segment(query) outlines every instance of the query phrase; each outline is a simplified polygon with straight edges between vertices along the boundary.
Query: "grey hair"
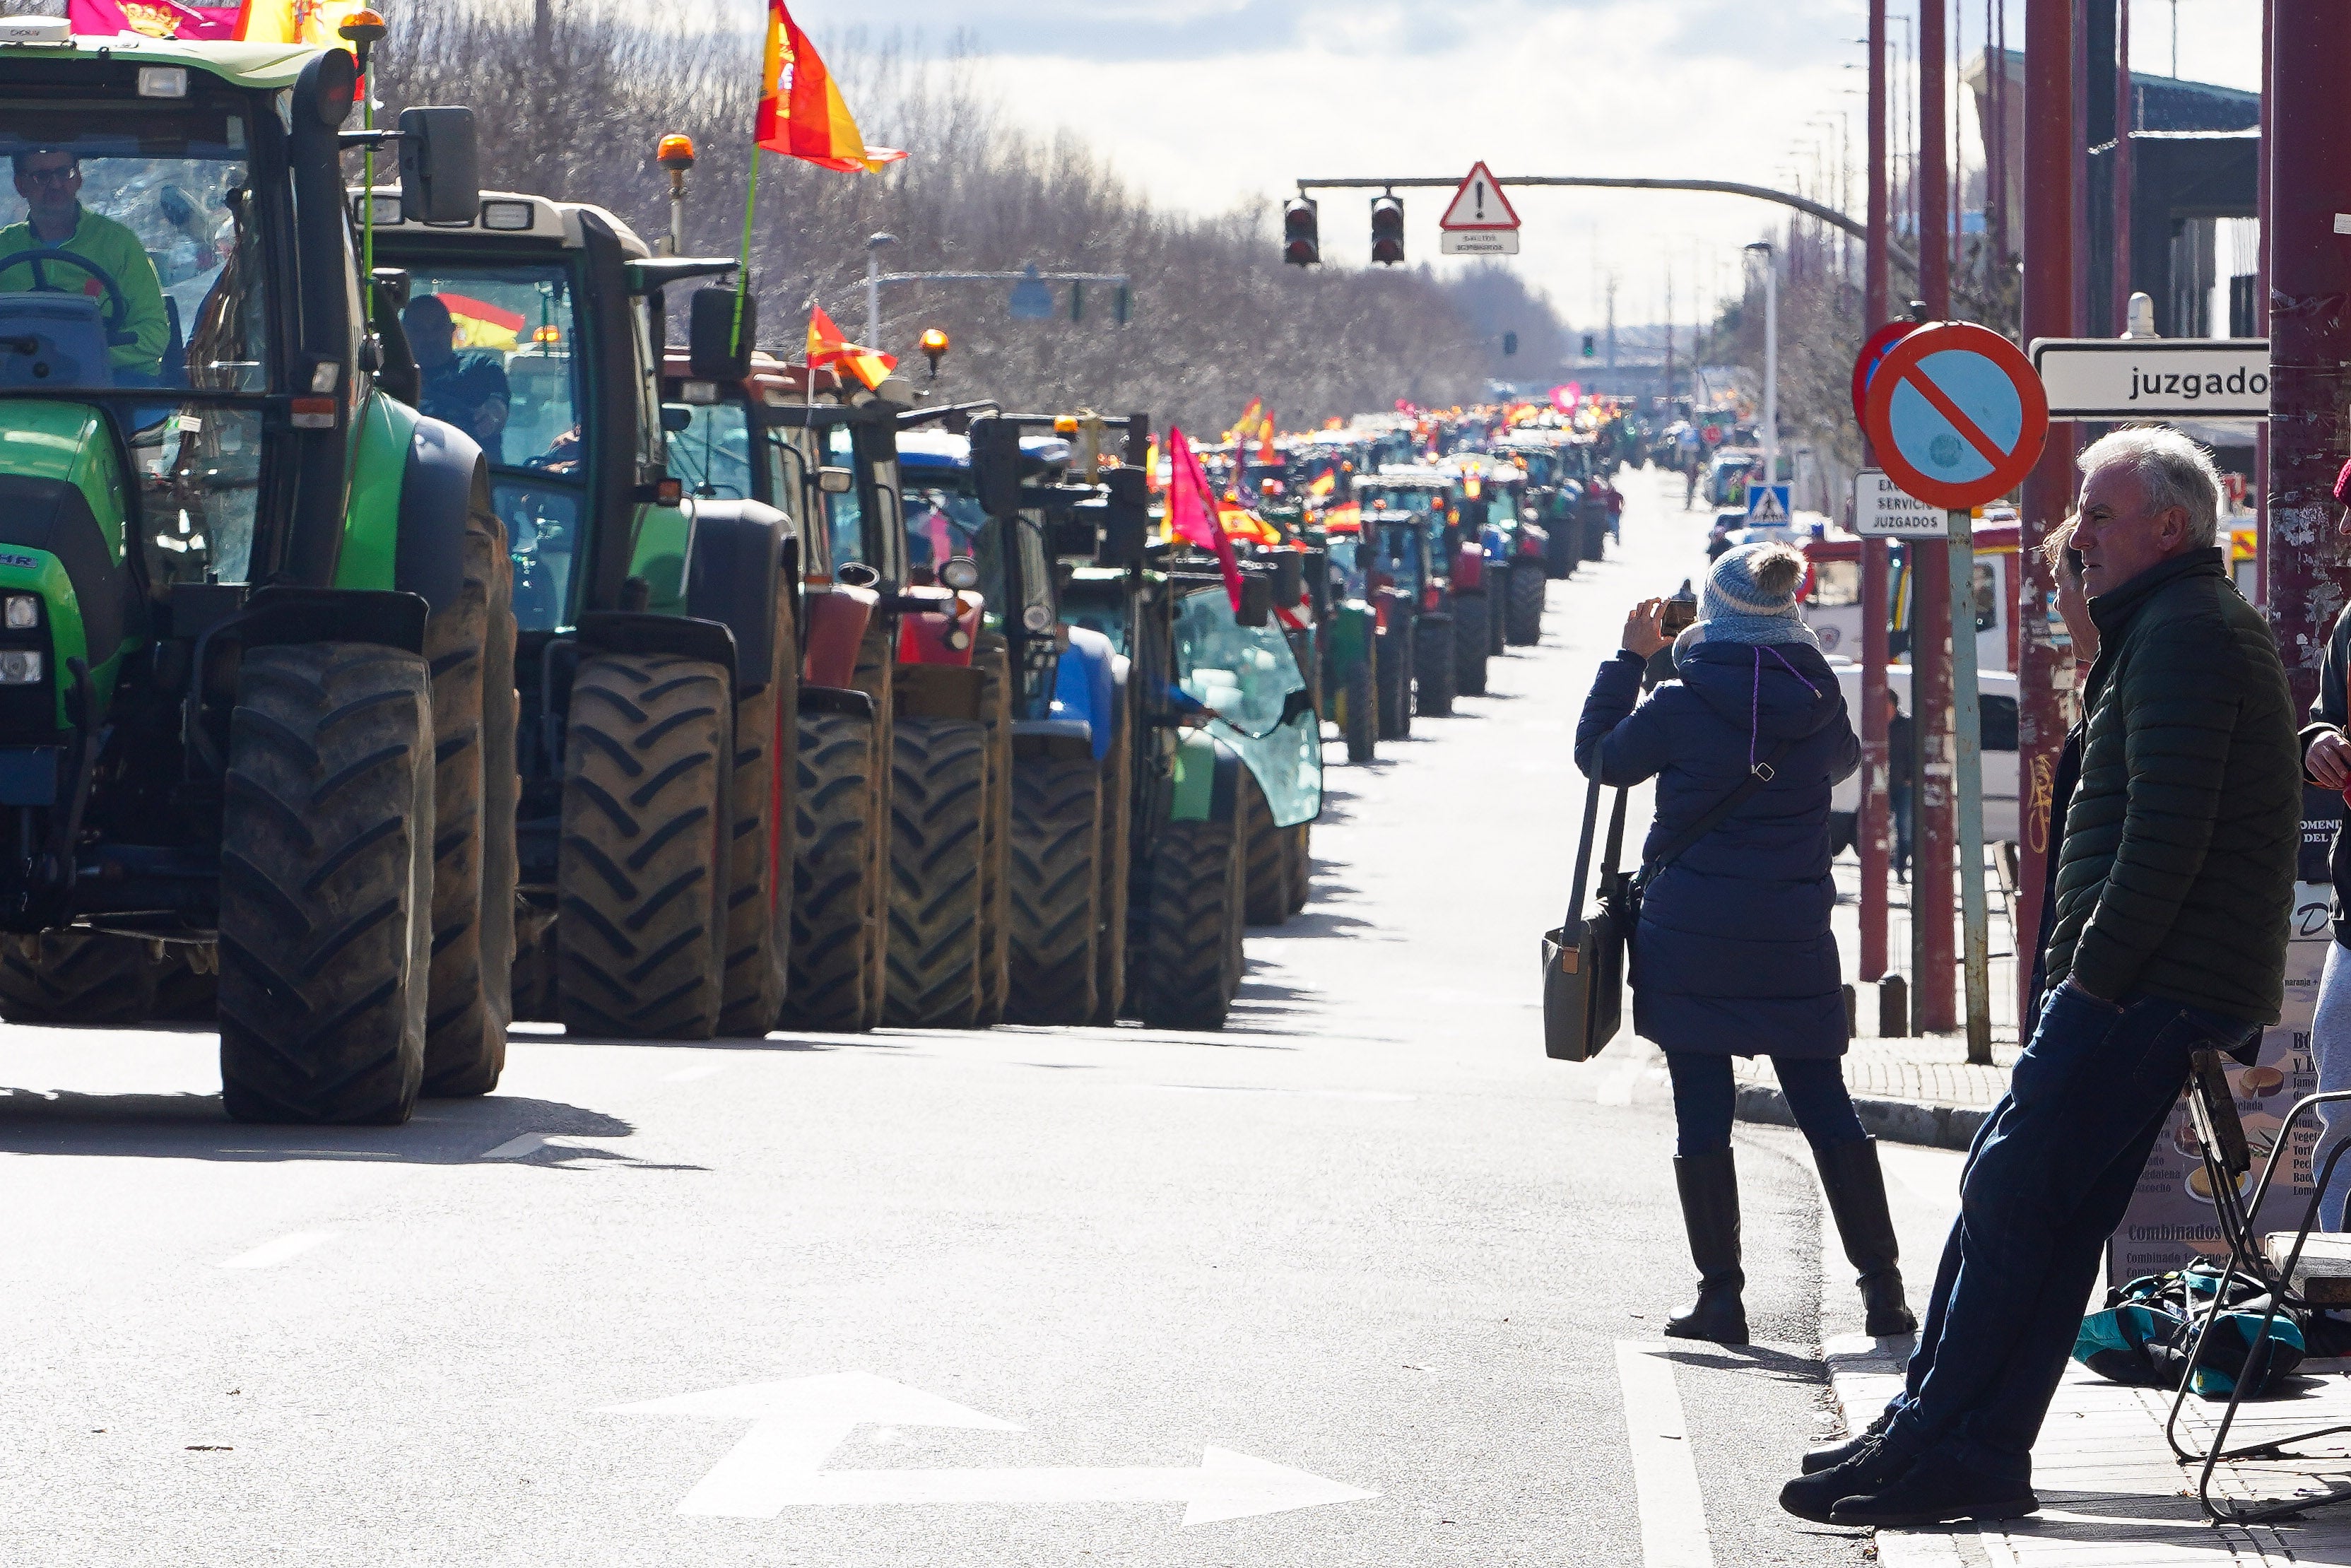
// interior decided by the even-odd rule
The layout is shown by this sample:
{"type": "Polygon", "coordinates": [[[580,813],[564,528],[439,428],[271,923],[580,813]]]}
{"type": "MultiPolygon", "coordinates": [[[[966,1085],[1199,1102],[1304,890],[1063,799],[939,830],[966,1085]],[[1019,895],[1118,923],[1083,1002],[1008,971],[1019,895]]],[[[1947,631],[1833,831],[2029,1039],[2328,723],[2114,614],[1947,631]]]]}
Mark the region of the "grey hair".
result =
{"type": "Polygon", "coordinates": [[[2215,542],[2223,483],[2209,450],[2179,431],[2166,426],[2134,426],[2113,431],[2084,450],[2077,463],[2085,477],[2111,465],[2129,464],[2147,487],[2148,510],[2157,513],[2177,505],[2186,511],[2191,545],[2207,548],[2215,542]]]}

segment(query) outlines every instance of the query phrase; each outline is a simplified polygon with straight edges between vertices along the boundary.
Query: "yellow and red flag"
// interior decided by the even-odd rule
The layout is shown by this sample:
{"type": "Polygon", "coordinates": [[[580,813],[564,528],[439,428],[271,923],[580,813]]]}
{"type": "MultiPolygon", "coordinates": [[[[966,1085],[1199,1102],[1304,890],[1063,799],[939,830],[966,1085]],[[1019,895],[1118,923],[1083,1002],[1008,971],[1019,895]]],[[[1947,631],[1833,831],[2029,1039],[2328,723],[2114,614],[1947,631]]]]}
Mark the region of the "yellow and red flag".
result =
{"type": "Polygon", "coordinates": [[[1270,465],[1279,461],[1279,454],[1276,446],[1274,424],[1272,418],[1269,416],[1262,420],[1259,430],[1259,461],[1262,464],[1270,465]]]}
{"type": "Polygon", "coordinates": [[[1336,473],[1327,472],[1311,481],[1308,487],[1311,495],[1317,497],[1326,497],[1332,494],[1336,488],[1337,477],[1336,473]]]}
{"type": "Polygon", "coordinates": [[[352,12],[364,8],[367,0],[242,0],[235,37],[241,41],[293,45],[344,46],[338,29],[352,12]]]}
{"type": "Polygon", "coordinates": [[[784,0],[768,0],[768,26],[755,129],[756,145],[842,172],[875,172],[907,156],[902,150],[867,146],[832,77],[787,9],[784,0]]]}
{"type": "Polygon", "coordinates": [[[1251,397],[1235,426],[1226,432],[1223,438],[1226,443],[1236,444],[1247,438],[1249,433],[1260,419],[1262,413],[1261,398],[1251,397]]]}
{"type": "Polygon", "coordinates": [[[496,305],[444,289],[437,296],[448,310],[455,328],[455,344],[459,348],[489,349],[511,351],[519,349],[522,331],[527,323],[525,316],[496,305]]]}
{"type": "Polygon", "coordinates": [[[812,307],[807,337],[807,359],[811,369],[825,366],[846,371],[870,390],[876,390],[897,364],[895,357],[847,341],[831,318],[819,307],[812,307]]]}

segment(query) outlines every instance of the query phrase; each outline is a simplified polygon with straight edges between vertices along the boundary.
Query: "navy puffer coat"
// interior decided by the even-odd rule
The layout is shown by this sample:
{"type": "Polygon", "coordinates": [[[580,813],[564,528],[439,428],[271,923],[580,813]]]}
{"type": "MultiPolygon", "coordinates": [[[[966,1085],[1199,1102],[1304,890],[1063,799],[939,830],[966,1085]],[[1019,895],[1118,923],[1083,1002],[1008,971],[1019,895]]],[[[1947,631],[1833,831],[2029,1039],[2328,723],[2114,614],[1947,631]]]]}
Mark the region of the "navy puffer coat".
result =
{"type": "Polygon", "coordinates": [[[1624,653],[1602,665],[1579,723],[1574,755],[1581,768],[1614,787],[1656,778],[1656,817],[1643,857],[1660,852],[1739,786],[1777,743],[1790,741],[1771,781],[1659,874],[1649,886],[1631,949],[1635,1031],[1667,1051],[1833,1059],[1844,1053],[1848,1037],[1831,914],[1834,901],[1828,823],[1832,786],[1856,769],[1860,751],[1834,676],[1821,653],[1806,644],[1699,643],[1682,652],[1676,678],[1640,700],[1641,660],[1624,653]]]}

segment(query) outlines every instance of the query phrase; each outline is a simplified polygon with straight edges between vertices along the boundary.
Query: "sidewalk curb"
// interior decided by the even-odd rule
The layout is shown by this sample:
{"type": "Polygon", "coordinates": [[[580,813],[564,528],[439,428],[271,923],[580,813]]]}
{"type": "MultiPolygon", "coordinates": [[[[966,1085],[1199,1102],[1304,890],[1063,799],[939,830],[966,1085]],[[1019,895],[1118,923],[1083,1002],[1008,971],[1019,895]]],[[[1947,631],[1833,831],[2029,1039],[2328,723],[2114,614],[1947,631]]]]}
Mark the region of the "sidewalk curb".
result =
{"type": "MultiPolygon", "coordinates": [[[[1852,1102],[1866,1132],[1883,1141],[1961,1150],[1967,1149],[1990,1113],[1983,1109],[1857,1097],[1852,1102]]],[[[1796,1124],[1779,1088],[1763,1084],[1741,1084],[1738,1088],[1736,1115],[1741,1121],[1792,1126],[1796,1124]]]]}

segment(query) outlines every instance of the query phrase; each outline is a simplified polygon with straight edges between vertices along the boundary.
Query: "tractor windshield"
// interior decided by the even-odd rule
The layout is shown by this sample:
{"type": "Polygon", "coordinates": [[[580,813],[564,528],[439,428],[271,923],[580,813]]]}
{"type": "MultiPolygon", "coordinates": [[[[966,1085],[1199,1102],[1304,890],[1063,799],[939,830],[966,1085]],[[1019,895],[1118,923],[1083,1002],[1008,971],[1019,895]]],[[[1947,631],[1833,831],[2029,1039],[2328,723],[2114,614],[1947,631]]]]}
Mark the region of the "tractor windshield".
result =
{"type": "Polygon", "coordinates": [[[421,378],[420,413],[457,426],[479,443],[492,468],[492,503],[507,528],[516,566],[515,609],[525,630],[552,630],[565,622],[589,485],[579,403],[574,295],[568,268],[557,264],[489,267],[420,262],[412,266],[410,299],[401,314],[421,378]]]}
{"type": "Polygon", "coordinates": [[[669,435],[667,449],[670,469],[680,479],[687,494],[700,498],[754,499],[748,407],[737,398],[724,398],[716,403],[667,402],[664,406],[664,425],[669,435]]]}
{"type": "Polygon", "coordinates": [[[1175,667],[1180,689],[1211,712],[1210,733],[1238,750],[1264,791],[1276,826],[1288,827],[1312,819],[1321,809],[1320,728],[1311,705],[1292,713],[1291,693],[1304,693],[1307,685],[1290,644],[1278,624],[1245,628],[1236,621],[1228,594],[1220,586],[1187,594],[1178,607],[1175,628],[1175,667]]]}

